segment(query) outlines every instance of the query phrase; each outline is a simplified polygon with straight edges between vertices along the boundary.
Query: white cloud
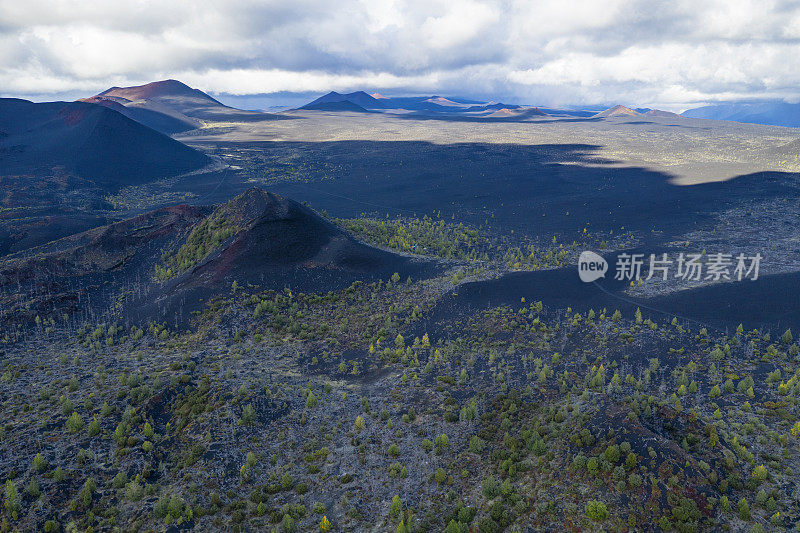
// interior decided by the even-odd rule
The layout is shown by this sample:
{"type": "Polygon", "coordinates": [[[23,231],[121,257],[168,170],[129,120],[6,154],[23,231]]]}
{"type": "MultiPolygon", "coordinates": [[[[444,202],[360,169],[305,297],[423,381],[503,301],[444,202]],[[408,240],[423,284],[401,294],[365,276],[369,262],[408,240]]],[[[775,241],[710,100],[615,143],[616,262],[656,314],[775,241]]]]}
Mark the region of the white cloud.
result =
{"type": "Polygon", "coordinates": [[[360,0],[360,5],[364,10],[368,19],[367,29],[373,33],[383,30],[390,26],[395,26],[401,29],[405,24],[405,19],[400,10],[396,0],[360,0]]]}
{"type": "Polygon", "coordinates": [[[0,93],[33,94],[102,90],[110,85],[133,84],[172,76],[208,91],[235,94],[340,90],[364,88],[416,92],[434,91],[543,104],[627,102],[632,105],[664,104],[671,106],[729,98],[800,98],[800,78],[795,59],[800,56],[800,4],[791,0],[391,0],[297,0],[293,1],[139,0],[122,3],[88,0],[0,0],[0,93]]]}
{"type": "Polygon", "coordinates": [[[478,36],[484,28],[497,22],[500,15],[491,6],[470,0],[463,0],[446,3],[444,14],[438,16],[428,16],[422,26],[421,31],[430,46],[436,50],[445,49],[463,44],[478,36]]]}
{"type": "Polygon", "coordinates": [[[223,70],[214,69],[200,73],[189,71],[177,73],[178,78],[193,86],[201,86],[211,92],[239,95],[284,92],[319,92],[333,90],[349,90],[361,87],[382,87],[391,89],[418,86],[435,88],[440,77],[434,73],[423,76],[407,77],[400,77],[384,72],[375,73],[367,72],[356,74],[332,74],[321,71],[296,72],[280,70],[265,70],[245,69],[223,70]],[[231,90],[233,84],[236,88],[231,90]],[[232,84],[231,79],[236,81],[232,84]]]}

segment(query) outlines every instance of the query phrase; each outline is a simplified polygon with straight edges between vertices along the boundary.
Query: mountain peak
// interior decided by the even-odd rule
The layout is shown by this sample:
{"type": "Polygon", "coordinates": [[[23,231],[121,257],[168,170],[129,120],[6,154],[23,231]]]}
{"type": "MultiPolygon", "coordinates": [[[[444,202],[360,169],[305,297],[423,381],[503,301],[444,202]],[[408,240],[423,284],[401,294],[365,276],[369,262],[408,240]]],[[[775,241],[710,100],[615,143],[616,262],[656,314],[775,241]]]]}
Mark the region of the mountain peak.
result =
{"type": "Polygon", "coordinates": [[[669,118],[678,118],[681,116],[675,113],[663,110],[657,109],[648,109],[644,114],[648,116],[656,117],[669,118]]]}
{"type": "Polygon", "coordinates": [[[599,113],[595,114],[592,118],[601,118],[623,116],[633,117],[642,115],[638,112],[628,107],[618,104],[599,113]]]}
{"type": "Polygon", "coordinates": [[[301,109],[349,110],[356,111],[367,109],[376,109],[383,108],[385,104],[362,90],[344,94],[332,91],[301,107],[301,109]],[[338,108],[349,105],[350,109],[338,108]],[[331,109],[331,104],[340,104],[331,109]]]}
{"type": "Polygon", "coordinates": [[[213,98],[198,89],[194,89],[183,83],[177,80],[170,79],[147,83],[143,85],[126,87],[113,87],[96,95],[99,96],[106,96],[119,97],[131,100],[143,100],[156,99],[164,97],[188,97],[205,99],[217,103],[213,98]]]}
{"type": "Polygon", "coordinates": [[[366,113],[368,110],[349,100],[336,100],[334,101],[330,101],[312,102],[301,107],[298,109],[317,111],[346,112],[353,112],[366,113]]]}
{"type": "MultiPolygon", "coordinates": [[[[113,87],[102,92],[95,97],[114,99],[126,107],[136,106],[143,109],[149,115],[157,114],[166,115],[172,119],[188,123],[192,128],[198,125],[194,119],[217,121],[242,120],[250,121],[268,119],[270,115],[258,112],[236,109],[225,105],[199,89],[195,89],[177,80],[168,79],[130,87],[113,87]]],[[[169,131],[186,131],[170,125],[169,131]]]]}

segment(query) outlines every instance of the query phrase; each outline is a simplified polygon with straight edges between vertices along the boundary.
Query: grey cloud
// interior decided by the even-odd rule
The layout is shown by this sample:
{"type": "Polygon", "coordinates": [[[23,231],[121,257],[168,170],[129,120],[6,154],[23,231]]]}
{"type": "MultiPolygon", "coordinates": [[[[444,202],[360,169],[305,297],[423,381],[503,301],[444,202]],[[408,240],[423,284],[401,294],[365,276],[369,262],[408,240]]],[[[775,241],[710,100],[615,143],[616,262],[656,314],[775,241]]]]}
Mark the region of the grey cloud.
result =
{"type": "Polygon", "coordinates": [[[155,2],[117,3],[68,0],[30,0],[23,3],[0,0],[0,90],[27,94],[81,90],[182,75],[203,89],[233,94],[343,90],[362,88],[403,92],[454,91],[470,96],[497,97],[542,104],[622,101],[634,104],[662,103],[668,106],[726,98],[796,98],[800,75],[791,65],[800,54],[800,6],[791,1],[721,0],[541,0],[534,2],[507,0],[351,0],[245,1],[155,2]]]}

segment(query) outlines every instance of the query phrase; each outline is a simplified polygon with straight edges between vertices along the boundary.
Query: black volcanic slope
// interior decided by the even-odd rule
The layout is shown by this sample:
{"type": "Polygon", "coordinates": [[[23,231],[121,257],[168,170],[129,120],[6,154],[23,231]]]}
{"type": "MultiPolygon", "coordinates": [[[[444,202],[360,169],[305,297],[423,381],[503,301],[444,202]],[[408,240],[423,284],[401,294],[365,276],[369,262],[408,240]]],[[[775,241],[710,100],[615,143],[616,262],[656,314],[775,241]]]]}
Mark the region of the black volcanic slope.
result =
{"type": "Polygon", "coordinates": [[[58,167],[105,187],[114,187],[142,183],[199,169],[210,162],[207,156],[164,135],[140,124],[107,107],[81,102],[63,102],[35,103],[18,99],[0,99],[0,174],[6,175],[47,173],[58,167]]]}
{"type": "Polygon", "coordinates": [[[298,109],[308,110],[341,112],[346,111],[352,112],[369,113],[370,111],[350,101],[340,101],[336,102],[327,102],[311,103],[303,106],[298,109]]]}
{"type": "Polygon", "coordinates": [[[381,109],[385,107],[384,103],[363,91],[359,91],[343,94],[332,91],[302,107],[302,109],[321,109],[320,105],[348,102],[365,109],[381,109]]]}
{"type": "Polygon", "coordinates": [[[305,271],[352,273],[386,271],[390,276],[396,267],[407,262],[406,258],[365,245],[310,209],[294,201],[253,187],[217,209],[216,213],[223,213],[238,228],[238,232],[227,245],[194,270],[181,284],[188,285],[204,284],[225,278],[259,284],[266,281],[270,271],[296,268],[305,271]]]}
{"type": "Polygon", "coordinates": [[[24,324],[38,314],[42,317],[59,313],[102,313],[118,288],[134,284],[144,291],[152,281],[153,265],[164,249],[186,235],[208,212],[196,207],[182,205],[157,210],[123,221],[99,227],[15,254],[0,260],[0,319],[24,324]]]}
{"type": "Polygon", "coordinates": [[[209,214],[209,220],[222,220],[235,230],[235,234],[200,261],[151,293],[142,304],[131,307],[144,309],[140,315],[170,321],[202,306],[202,302],[215,295],[229,292],[234,281],[241,285],[252,284],[264,289],[279,289],[287,287],[300,292],[325,292],[343,288],[358,280],[387,279],[397,272],[404,278],[427,276],[433,269],[432,264],[371,247],[356,240],[346,232],[298,202],[253,187],[209,214]]]}
{"type": "Polygon", "coordinates": [[[299,292],[324,292],[341,289],[359,280],[387,279],[397,272],[404,279],[426,277],[437,269],[434,264],[374,248],[360,242],[310,209],[292,200],[258,189],[251,189],[213,210],[182,205],[150,212],[132,219],[101,227],[14,255],[0,262],[0,318],[28,322],[37,314],[88,312],[101,316],[124,297],[125,317],[137,322],[153,320],[186,325],[191,312],[202,308],[210,297],[229,293],[234,280],[241,286],[256,285],[264,289],[280,289],[287,287],[299,292]],[[172,267],[172,274],[158,277],[156,272],[172,267]]]}
{"type": "Polygon", "coordinates": [[[522,106],[510,104],[496,103],[495,104],[477,105],[471,106],[462,110],[465,112],[475,112],[495,110],[508,109],[512,110],[514,109],[518,109],[522,106]]]}

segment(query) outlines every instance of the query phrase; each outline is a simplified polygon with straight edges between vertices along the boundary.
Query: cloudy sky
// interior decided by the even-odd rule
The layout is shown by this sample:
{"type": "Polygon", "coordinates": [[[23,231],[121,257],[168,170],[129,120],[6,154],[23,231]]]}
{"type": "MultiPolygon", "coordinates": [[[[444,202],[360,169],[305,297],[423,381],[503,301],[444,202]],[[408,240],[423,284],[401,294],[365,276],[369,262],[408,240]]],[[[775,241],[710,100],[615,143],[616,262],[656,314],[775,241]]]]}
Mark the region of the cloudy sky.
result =
{"type": "Polygon", "coordinates": [[[542,105],[624,103],[628,105],[683,109],[699,103],[727,100],[800,100],[800,2],[772,0],[544,0],[522,1],[442,0],[400,0],[182,1],[0,0],[0,95],[45,99],[85,96],[114,85],[125,86],[171,77],[215,94],[245,95],[271,93],[277,101],[303,98],[310,93],[362,89],[390,94],[446,94],[542,105]]]}

